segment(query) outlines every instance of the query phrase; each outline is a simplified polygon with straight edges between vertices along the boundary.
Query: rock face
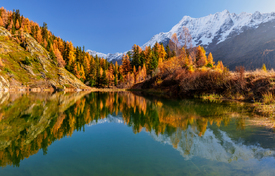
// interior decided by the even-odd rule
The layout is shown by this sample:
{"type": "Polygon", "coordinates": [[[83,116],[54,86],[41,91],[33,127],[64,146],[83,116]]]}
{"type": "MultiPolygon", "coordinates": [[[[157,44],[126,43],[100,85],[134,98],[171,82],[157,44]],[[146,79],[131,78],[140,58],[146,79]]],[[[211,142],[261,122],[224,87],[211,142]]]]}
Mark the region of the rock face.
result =
{"type": "MultiPolygon", "coordinates": [[[[256,12],[253,14],[246,13],[244,12],[240,14],[231,13],[227,10],[213,14],[200,18],[194,18],[186,16],[168,32],[162,32],[154,36],[146,43],[141,47],[144,48],[147,46],[152,46],[157,42],[166,45],[168,44],[173,34],[176,33],[178,37],[181,35],[183,26],[188,28],[193,39],[193,46],[203,45],[207,52],[212,52],[215,61],[221,60],[227,66],[231,69],[235,69],[235,66],[243,65],[248,69],[260,68],[264,62],[268,69],[275,67],[275,58],[274,43],[275,37],[274,33],[275,19],[275,13],[264,13],[256,12]]],[[[105,57],[109,60],[113,60],[112,55],[106,55],[105,57]]]]}
{"type": "Polygon", "coordinates": [[[57,67],[57,63],[50,58],[49,54],[44,47],[41,46],[33,37],[26,33],[24,34],[25,40],[23,43],[18,43],[16,40],[12,39],[11,34],[4,28],[0,27],[0,52],[3,56],[2,57],[3,67],[0,67],[0,90],[13,90],[11,91],[26,90],[44,91],[47,90],[62,90],[67,89],[71,90],[90,89],[72,74],[65,69],[57,67]],[[28,58],[29,63],[24,62],[28,58]]]}
{"type": "Polygon", "coordinates": [[[0,77],[0,92],[1,90],[4,91],[8,91],[8,90],[10,86],[9,81],[8,81],[4,78],[1,76],[0,77]]]}

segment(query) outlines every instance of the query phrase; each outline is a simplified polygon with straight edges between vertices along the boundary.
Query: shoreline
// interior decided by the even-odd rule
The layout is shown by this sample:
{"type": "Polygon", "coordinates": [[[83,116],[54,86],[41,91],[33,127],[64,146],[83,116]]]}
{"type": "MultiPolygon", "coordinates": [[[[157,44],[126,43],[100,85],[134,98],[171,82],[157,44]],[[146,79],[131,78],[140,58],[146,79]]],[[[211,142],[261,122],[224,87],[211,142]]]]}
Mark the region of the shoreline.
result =
{"type": "Polygon", "coordinates": [[[251,112],[252,112],[263,117],[267,117],[271,118],[274,117],[275,113],[275,105],[273,104],[265,104],[260,102],[254,101],[253,102],[241,99],[231,99],[223,97],[221,97],[213,95],[208,95],[195,97],[187,96],[186,97],[176,96],[173,94],[171,92],[159,89],[132,89],[110,88],[92,88],[92,87],[88,89],[87,88],[83,89],[77,88],[53,89],[55,88],[30,88],[22,87],[20,88],[10,88],[0,89],[0,93],[3,92],[8,93],[6,92],[13,93],[26,93],[30,92],[35,93],[44,93],[63,92],[67,93],[80,92],[124,92],[128,91],[134,93],[134,94],[152,96],[161,98],[172,99],[182,100],[187,98],[196,99],[212,102],[228,102],[243,103],[247,103],[251,108],[251,112]],[[141,93],[136,93],[139,92],[141,93]]]}

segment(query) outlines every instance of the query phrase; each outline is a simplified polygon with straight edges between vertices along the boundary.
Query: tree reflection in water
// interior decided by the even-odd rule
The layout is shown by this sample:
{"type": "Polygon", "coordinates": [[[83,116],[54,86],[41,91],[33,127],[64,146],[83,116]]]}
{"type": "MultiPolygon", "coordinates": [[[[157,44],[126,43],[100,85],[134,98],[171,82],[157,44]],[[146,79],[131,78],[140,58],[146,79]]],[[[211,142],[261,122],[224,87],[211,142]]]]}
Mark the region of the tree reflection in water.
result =
{"type": "Polygon", "coordinates": [[[133,133],[139,133],[143,130],[149,132],[154,139],[161,142],[170,144],[176,149],[187,159],[193,156],[201,156],[208,159],[214,159],[219,161],[230,162],[239,158],[245,159],[269,156],[274,154],[273,149],[265,149],[255,145],[251,145],[245,146],[244,144],[235,142],[227,133],[218,128],[229,126],[235,130],[245,130],[248,115],[246,105],[235,104],[209,103],[192,100],[172,100],[150,99],[135,95],[129,92],[119,92],[97,93],[85,94],[87,93],[74,93],[66,94],[62,93],[52,94],[11,94],[2,92],[0,95],[1,99],[0,104],[0,165],[3,167],[9,165],[19,166],[21,160],[35,154],[42,148],[44,154],[47,154],[47,148],[55,141],[67,136],[71,136],[74,131],[79,131],[84,130],[86,126],[109,121],[122,122],[133,128],[133,133]]]}

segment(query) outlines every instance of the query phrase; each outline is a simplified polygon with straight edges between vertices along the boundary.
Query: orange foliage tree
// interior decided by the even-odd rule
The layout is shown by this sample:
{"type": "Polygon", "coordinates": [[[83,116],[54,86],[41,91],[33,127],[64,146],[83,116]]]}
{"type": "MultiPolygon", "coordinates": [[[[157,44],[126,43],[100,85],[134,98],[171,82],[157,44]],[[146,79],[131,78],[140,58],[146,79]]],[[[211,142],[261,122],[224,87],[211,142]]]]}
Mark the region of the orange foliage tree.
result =
{"type": "Polygon", "coordinates": [[[17,18],[16,23],[16,25],[15,26],[17,30],[20,28],[19,22],[17,18]]]}
{"type": "Polygon", "coordinates": [[[0,26],[4,26],[4,24],[2,18],[0,16],[0,26]]]}
{"type": "Polygon", "coordinates": [[[55,57],[56,55],[57,62],[59,67],[64,67],[66,64],[58,48],[57,47],[54,51],[55,57]]]}

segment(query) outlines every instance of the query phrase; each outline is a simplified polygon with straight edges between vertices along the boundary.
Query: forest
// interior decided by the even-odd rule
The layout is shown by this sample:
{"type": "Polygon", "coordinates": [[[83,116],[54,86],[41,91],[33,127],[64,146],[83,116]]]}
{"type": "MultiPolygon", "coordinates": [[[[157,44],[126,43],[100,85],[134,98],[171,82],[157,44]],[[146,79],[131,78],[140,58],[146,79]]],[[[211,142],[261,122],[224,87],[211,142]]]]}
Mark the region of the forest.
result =
{"type": "MultiPolygon", "coordinates": [[[[39,26],[39,24],[21,15],[19,10],[8,11],[2,7],[0,10],[0,25],[8,30],[12,34],[12,38],[17,41],[20,45],[24,47],[25,39],[24,34],[27,33],[37,40],[37,42],[49,52],[51,59],[55,62],[58,67],[63,67],[75,75],[79,79],[87,85],[94,87],[112,87],[129,88],[135,84],[159,74],[166,72],[172,72],[180,68],[185,68],[191,73],[198,69],[206,70],[208,67],[222,71],[225,69],[221,61],[215,66],[211,52],[206,57],[206,53],[203,47],[192,47],[191,37],[187,28],[183,28],[183,35],[178,39],[175,33],[166,48],[163,44],[157,43],[153,46],[146,47],[143,51],[139,45],[133,45],[132,50],[122,57],[122,65],[114,64],[103,58],[95,57],[91,56],[88,52],[85,52],[85,47],[75,47],[71,41],[65,41],[59,37],[55,36],[48,28],[47,23],[43,22],[43,26],[39,26]],[[183,42],[184,46],[180,47],[183,42]]],[[[4,65],[0,57],[0,66],[4,67],[4,65]]]]}

